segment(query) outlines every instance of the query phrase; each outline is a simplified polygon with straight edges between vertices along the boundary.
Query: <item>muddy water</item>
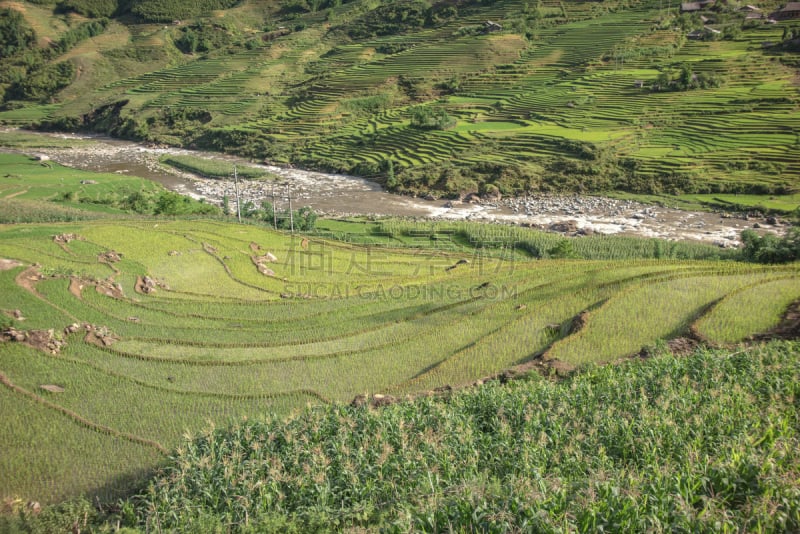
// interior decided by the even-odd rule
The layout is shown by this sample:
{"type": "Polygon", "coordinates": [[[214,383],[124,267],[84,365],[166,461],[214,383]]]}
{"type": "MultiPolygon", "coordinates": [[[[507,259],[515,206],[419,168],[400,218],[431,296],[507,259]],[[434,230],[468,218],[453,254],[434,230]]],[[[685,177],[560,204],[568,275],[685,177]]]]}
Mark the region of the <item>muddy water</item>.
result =
{"type": "Polygon", "coordinates": [[[564,196],[542,196],[504,199],[500,201],[476,203],[464,203],[413,198],[386,193],[378,184],[356,177],[255,164],[244,159],[224,155],[171,148],[151,148],[131,142],[95,137],[76,148],[35,149],[30,152],[45,154],[61,164],[88,170],[131,174],[157,181],[172,190],[219,204],[224,196],[235,199],[235,183],[231,180],[208,180],[163,166],[157,160],[164,154],[185,154],[260,167],[274,179],[259,181],[240,181],[240,191],[243,201],[251,201],[258,205],[263,200],[270,200],[280,208],[288,207],[290,195],[293,207],[310,206],[320,213],[331,215],[384,215],[521,224],[546,228],[555,227],[570,233],[575,231],[695,240],[714,243],[720,246],[736,246],[740,231],[757,223],[766,230],[781,233],[784,227],[767,225],[765,221],[726,217],[713,213],[684,211],[598,197],[564,196]]]}

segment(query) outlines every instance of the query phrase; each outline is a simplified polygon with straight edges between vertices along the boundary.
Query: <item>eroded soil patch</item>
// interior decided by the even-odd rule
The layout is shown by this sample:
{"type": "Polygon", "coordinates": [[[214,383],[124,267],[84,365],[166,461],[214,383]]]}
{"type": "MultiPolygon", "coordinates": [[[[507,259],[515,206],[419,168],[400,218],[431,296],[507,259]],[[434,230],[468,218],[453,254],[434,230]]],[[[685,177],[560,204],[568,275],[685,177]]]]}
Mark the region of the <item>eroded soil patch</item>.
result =
{"type": "Polygon", "coordinates": [[[16,260],[0,258],[0,271],[6,271],[23,265],[22,263],[16,260]]]}
{"type": "Polygon", "coordinates": [[[754,339],[759,341],[773,339],[780,339],[793,340],[800,339],[800,301],[794,301],[787,309],[780,323],[774,328],[769,331],[754,337],[754,339]]]}
{"type": "Polygon", "coordinates": [[[0,334],[0,341],[5,342],[12,342],[23,343],[33,348],[54,354],[59,353],[61,349],[66,343],[62,340],[57,338],[54,329],[44,330],[20,330],[13,327],[10,327],[3,330],[0,334]]]}

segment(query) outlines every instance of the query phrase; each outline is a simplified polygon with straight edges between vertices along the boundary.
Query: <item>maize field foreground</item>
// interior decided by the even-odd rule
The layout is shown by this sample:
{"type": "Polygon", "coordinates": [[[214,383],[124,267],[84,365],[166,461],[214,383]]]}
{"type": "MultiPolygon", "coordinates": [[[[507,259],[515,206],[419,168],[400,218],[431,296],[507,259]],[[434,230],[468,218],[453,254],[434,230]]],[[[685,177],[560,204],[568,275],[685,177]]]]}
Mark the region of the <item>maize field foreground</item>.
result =
{"type": "MultiPolygon", "coordinates": [[[[6,225],[0,228],[0,307],[5,342],[0,342],[1,451],[2,498],[55,502],[83,494],[106,500],[124,496],[189,436],[204,429],[291,415],[309,406],[350,403],[356,396],[373,405],[478,382],[514,369],[518,374],[534,368],[546,375],[566,374],[576,368],[654,352],[665,343],[688,350],[701,342],[728,347],[777,328],[800,297],[800,265],[766,266],[723,260],[634,259],[618,251],[619,260],[535,260],[484,248],[453,250],[359,245],[211,220],[130,219],[51,224],[6,225]]],[[[609,240],[609,246],[623,247],[629,242],[609,240]]]]}

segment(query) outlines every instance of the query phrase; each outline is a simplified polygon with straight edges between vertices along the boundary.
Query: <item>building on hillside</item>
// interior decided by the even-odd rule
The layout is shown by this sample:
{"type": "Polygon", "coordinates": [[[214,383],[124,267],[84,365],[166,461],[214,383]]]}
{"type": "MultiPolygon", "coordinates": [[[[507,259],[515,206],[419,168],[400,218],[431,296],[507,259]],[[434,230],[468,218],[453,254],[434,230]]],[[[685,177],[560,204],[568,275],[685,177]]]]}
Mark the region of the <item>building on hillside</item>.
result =
{"type": "Polygon", "coordinates": [[[761,12],[761,9],[755,6],[751,5],[746,5],[739,8],[739,11],[744,12],[761,12]]]}
{"type": "Polygon", "coordinates": [[[680,11],[683,13],[690,12],[696,12],[715,6],[715,0],[700,0],[693,2],[687,2],[681,3],[680,11]]]}
{"type": "Polygon", "coordinates": [[[770,19],[778,21],[783,20],[791,20],[800,19],[800,2],[788,2],[784,7],[774,12],[770,15],[770,19]]]}
{"type": "Polygon", "coordinates": [[[484,28],[486,32],[493,32],[500,31],[503,29],[501,25],[497,23],[490,20],[488,20],[484,22],[484,28]]]}
{"type": "Polygon", "coordinates": [[[750,12],[746,14],[745,20],[759,20],[763,19],[764,15],[762,13],[758,12],[750,12]]]}
{"type": "Polygon", "coordinates": [[[701,29],[693,30],[687,34],[687,38],[691,40],[702,40],[711,39],[721,34],[721,31],[707,26],[705,26],[701,29]]]}

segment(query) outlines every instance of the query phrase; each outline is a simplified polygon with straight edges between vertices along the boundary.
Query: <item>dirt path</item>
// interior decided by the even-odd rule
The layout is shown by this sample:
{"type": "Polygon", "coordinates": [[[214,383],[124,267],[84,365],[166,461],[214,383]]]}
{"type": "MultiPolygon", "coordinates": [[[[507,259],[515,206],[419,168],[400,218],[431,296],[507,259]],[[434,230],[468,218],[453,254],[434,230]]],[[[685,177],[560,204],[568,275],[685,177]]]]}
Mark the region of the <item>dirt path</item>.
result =
{"type": "Polygon", "coordinates": [[[74,277],[70,279],[69,292],[74,296],[80,300],[82,300],[82,293],[83,285],[81,281],[77,278],[74,277]]]}
{"type": "Polygon", "coordinates": [[[4,271],[12,269],[23,265],[20,261],[15,260],[0,258],[0,271],[4,271]]]}
{"type": "Polygon", "coordinates": [[[4,200],[12,199],[13,198],[24,194],[28,192],[30,190],[28,189],[24,189],[26,190],[19,191],[3,197],[4,200]]]}
{"type": "Polygon", "coordinates": [[[20,287],[37,296],[39,295],[35,287],[35,282],[39,281],[40,277],[37,268],[32,265],[25,270],[18,274],[14,282],[20,287]]]}
{"type": "Polygon", "coordinates": [[[36,266],[31,266],[20,273],[19,273],[15,279],[16,284],[27,291],[35,297],[76,322],[80,320],[70,312],[56,305],[49,301],[36,291],[35,283],[42,279],[41,275],[36,266]]]}

